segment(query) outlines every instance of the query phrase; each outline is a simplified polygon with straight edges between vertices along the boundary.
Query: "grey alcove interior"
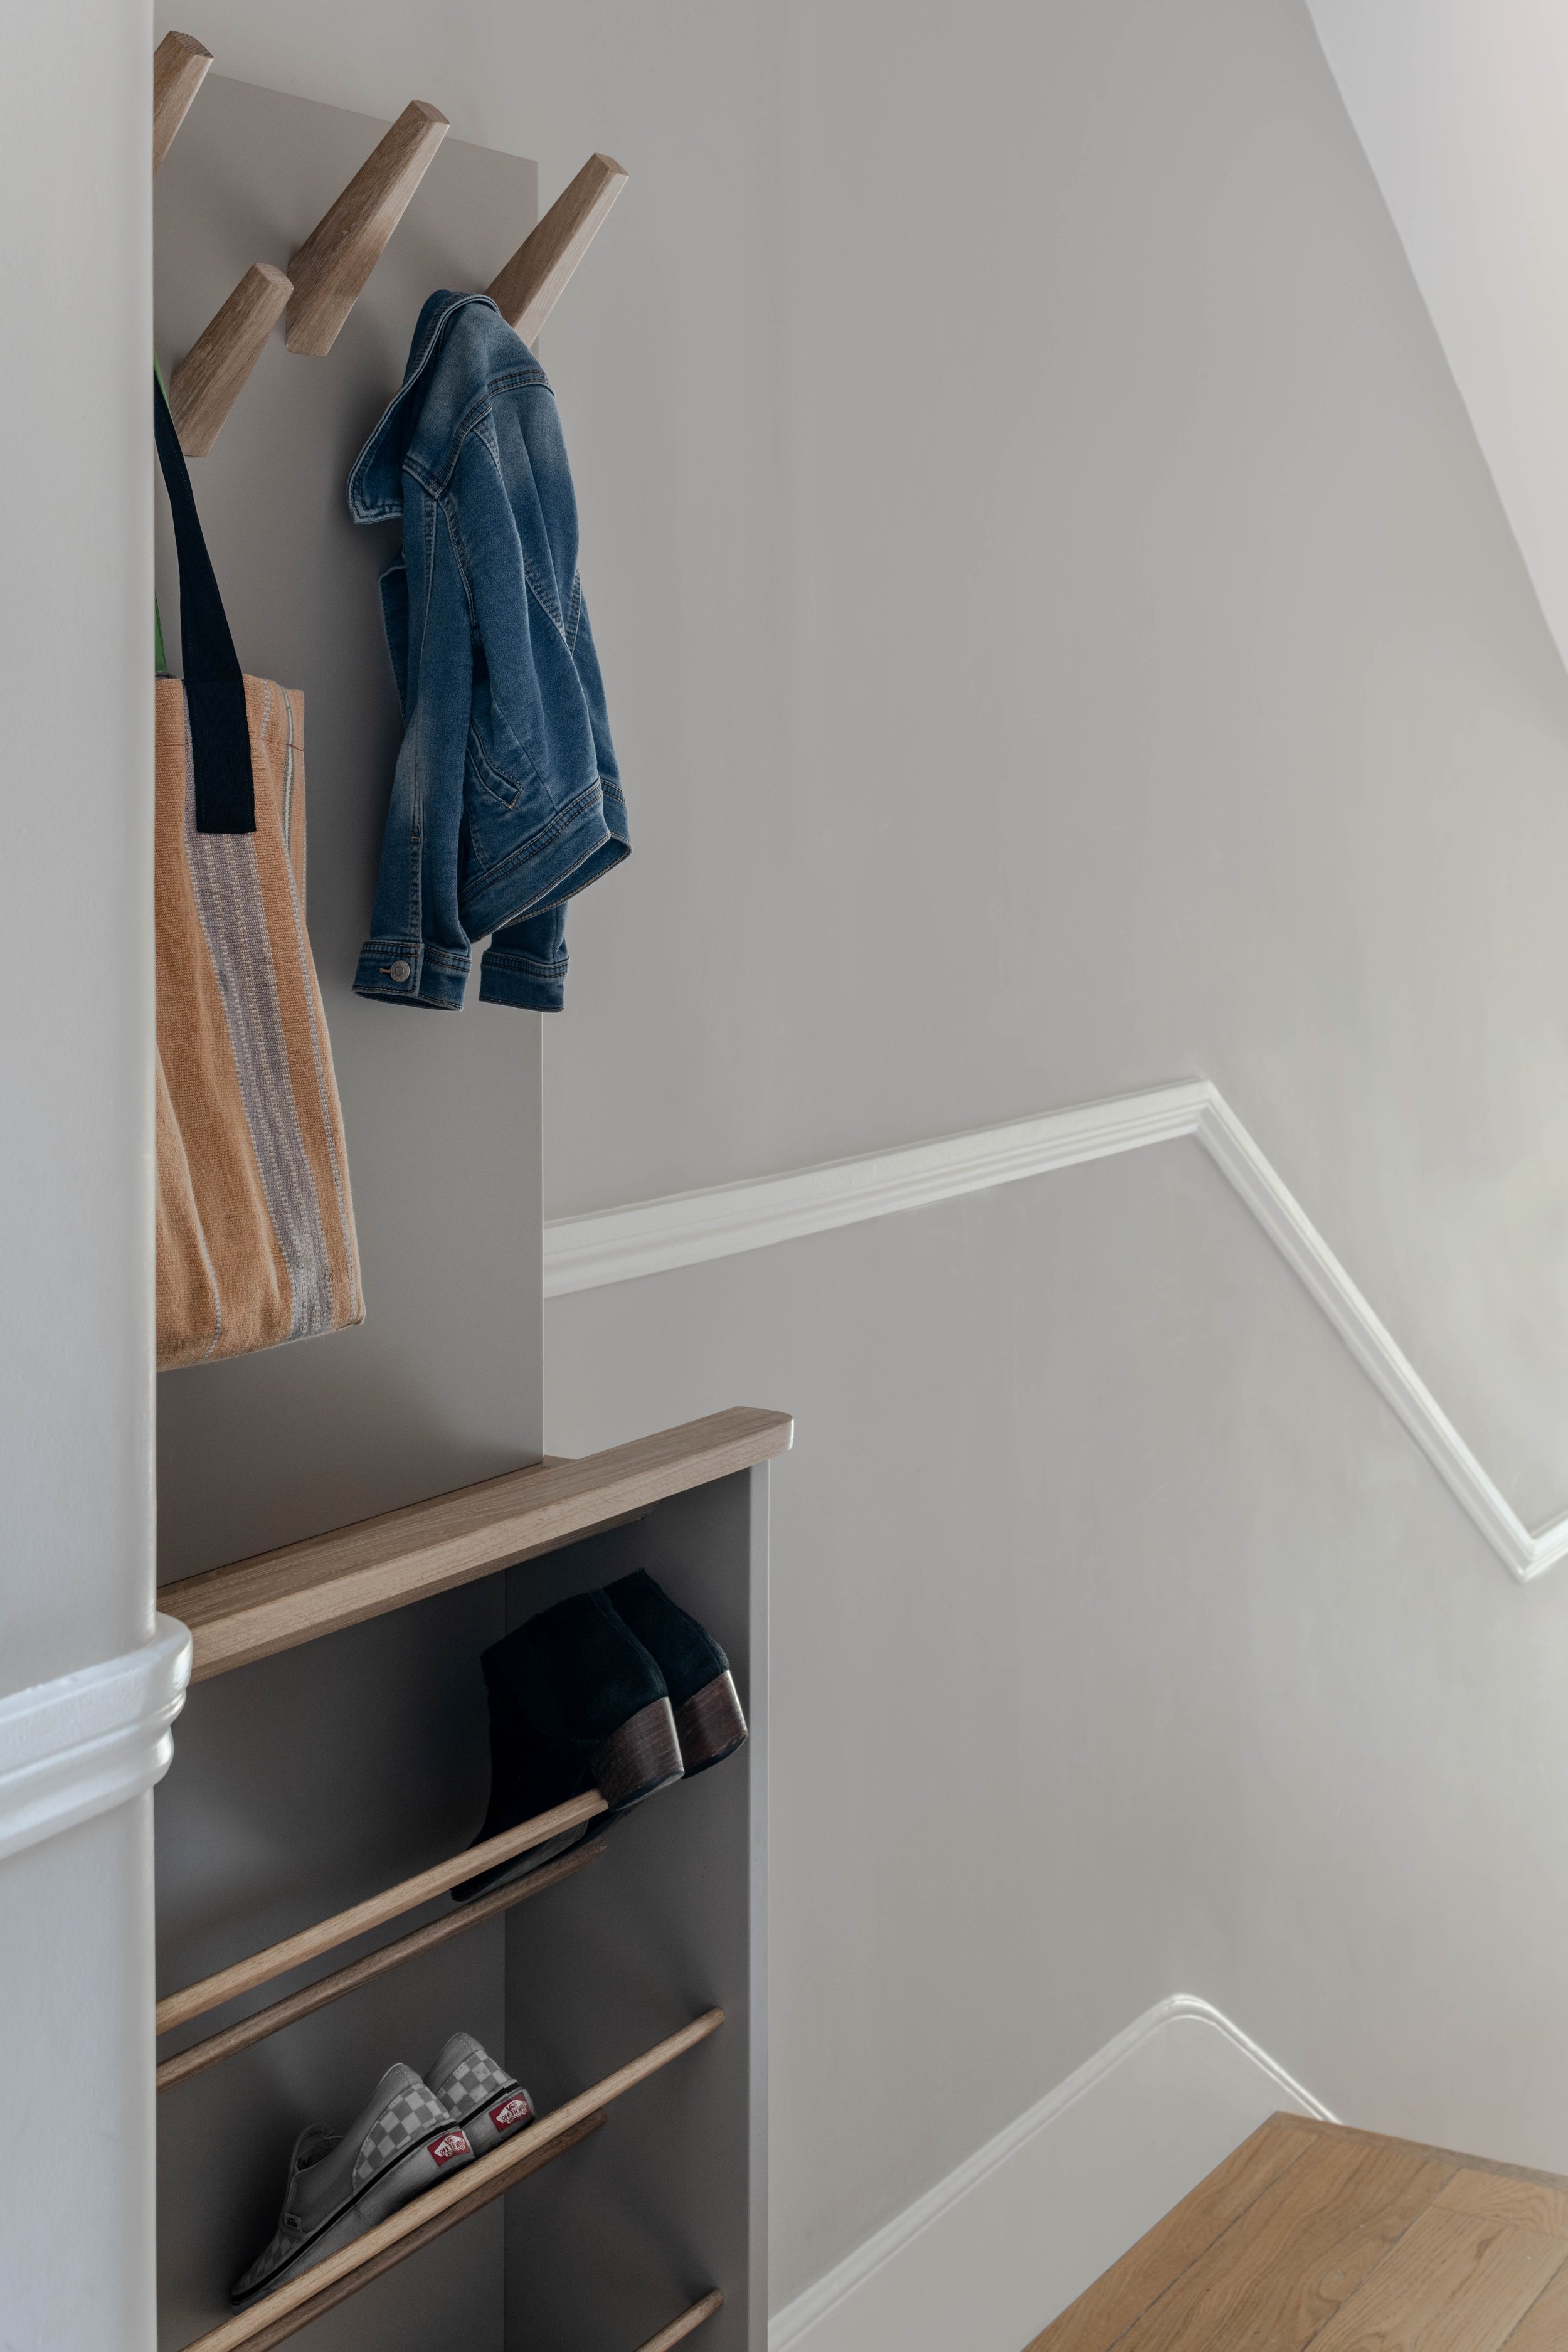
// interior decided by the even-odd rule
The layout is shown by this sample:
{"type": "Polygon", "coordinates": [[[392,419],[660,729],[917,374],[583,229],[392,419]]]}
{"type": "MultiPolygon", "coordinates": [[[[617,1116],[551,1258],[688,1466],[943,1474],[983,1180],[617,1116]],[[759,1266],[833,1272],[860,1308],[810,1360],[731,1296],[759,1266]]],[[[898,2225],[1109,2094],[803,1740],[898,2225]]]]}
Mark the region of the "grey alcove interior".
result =
{"type": "MultiPolygon", "coordinates": [[[[463,1846],[483,1814],[488,1767],[479,1650],[549,1600],[646,1563],[730,1650],[754,1734],[738,1759],[616,1825],[605,1854],[584,1874],[163,2095],[159,2114],[160,2347],[168,2352],[227,2317],[226,2288],[272,2228],[293,2137],[307,2120],[345,2124],[394,2058],[423,2067],[458,2026],[506,2054],[544,2110],[716,2000],[728,2014],[721,2034],[626,2100],[595,2138],[300,2333],[313,2352],[418,2352],[456,2334],[480,2351],[628,2352],[715,2282],[729,2299],[698,2340],[718,2352],[763,2352],[765,2337],[763,1942],[766,1466],[662,1504],[644,1522],[197,1685],[176,1728],[175,1763],[156,1796],[160,1995],[463,1846]]],[[[292,358],[277,329],[208,458],[191,464],[195,491],[243,667],[304,690],[310,927],[342,1098],[368,1317],[360,1329],[159,1380],[159,1574],[162,1583],[537,1460],[542,1446],[539,1016],[469,1003],[456,1015],[366,1003],[353,996],[400,727],[374,583],[397,546],[395,528],[355,529],[342,490],[353,460],[397,383],[421,302],[438,285],[486,285],[537,216],[534,165],[447,136],[328,358],[292,358]]],[[[251,261],[285,262],[381,136],[383,122],[210,74],[155,184],[156,348],[167,375],[251,261]]],[[[179,670],[176,576],[160,495],[158,587],[171,667],[179,670]]],[[[304,1971],[186,2029],[192,2041],[295,1987],[304,1971]]]]}

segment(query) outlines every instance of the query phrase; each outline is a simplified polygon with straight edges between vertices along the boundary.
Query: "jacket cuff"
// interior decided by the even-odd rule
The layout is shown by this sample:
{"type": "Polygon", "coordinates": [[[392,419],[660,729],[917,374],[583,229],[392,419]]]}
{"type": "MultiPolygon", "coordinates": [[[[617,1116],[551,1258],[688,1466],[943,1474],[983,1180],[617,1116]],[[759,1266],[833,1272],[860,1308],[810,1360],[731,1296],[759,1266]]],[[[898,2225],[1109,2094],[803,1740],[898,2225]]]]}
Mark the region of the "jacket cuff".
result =
{"type": "Polygon", "coordinates": [[[470,960],[467,951],[429,947],[416,940],[372,939],[362,948],[353,984],[354,992],[369,998],[443,1009],[458,1009],[463,1002],[470,960]]]}
{"type": "Polygon", "coordinates": [[[500,950],[492,946],[481,956],[479,1001],[545,1013],[563,1010],[567,961],[565,953],[547,961],[533,958],[512,949],[500,950]]]}

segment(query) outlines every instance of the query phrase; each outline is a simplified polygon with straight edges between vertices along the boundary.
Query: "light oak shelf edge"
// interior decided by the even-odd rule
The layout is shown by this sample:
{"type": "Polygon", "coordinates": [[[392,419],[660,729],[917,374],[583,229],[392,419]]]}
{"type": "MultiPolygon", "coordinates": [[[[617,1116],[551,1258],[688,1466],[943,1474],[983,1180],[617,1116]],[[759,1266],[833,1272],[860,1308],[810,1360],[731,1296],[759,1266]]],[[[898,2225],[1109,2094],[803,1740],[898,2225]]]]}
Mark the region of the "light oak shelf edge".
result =
{"type": "Polygon", "coordinates": [[[555,1549],[644,1513],[657,1503],[782,1454],[794,1440],[791,1416],[764,1409],[737,1407],[574,1461],[540,1464],[162,1587],[160,1607],[186,1624],[194,1639],[193,1683],[204,1680],[555,1549]]]}

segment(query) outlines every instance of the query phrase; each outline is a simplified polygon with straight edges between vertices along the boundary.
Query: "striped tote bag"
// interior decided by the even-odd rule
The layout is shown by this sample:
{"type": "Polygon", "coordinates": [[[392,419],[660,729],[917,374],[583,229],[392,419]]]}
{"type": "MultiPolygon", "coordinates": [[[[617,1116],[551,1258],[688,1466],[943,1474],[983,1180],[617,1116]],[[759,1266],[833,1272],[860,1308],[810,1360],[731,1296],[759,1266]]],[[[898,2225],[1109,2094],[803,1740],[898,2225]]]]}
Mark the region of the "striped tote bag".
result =
{"type": "Polygon", "coordinates": [[[324,1014],[305,924],[305,807],[302,698],[298,692],[242,675],[199,524],[184,457],[160,385],[154,388],[157,451],[169,493],[178,554],[184,677],[157,679],[155,857],[156,1001],[157,1359],[161,1370],[252,1351],[362,1322],[363,1305],[343,1129],[324,1014]]]}

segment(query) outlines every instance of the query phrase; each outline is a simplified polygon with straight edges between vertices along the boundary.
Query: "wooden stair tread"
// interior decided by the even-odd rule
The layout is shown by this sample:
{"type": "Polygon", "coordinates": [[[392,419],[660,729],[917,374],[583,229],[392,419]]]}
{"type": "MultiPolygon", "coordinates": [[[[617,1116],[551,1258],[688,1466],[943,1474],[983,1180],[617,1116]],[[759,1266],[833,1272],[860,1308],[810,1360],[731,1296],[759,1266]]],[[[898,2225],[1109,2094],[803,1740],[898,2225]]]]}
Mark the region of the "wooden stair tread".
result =
{"type": "Polygon", "coordinates": [[[1268,2344],[1270,2352],[1421,2352],[1436,2344],[1474,2352],[1542,2352],[1568,2342],[1568,2179],[1282,2113],[1268,2122],[1030,2343],[1032,2352],[1210,2352],[1216,2344],[1268,2344]]]}
{"type": "Polygon", "coordinates": [[[543,1462],[162,1587],[159,1606],[190,1628],[194,1646],[193,1682],[210,1677],[554,1549],[642,1514],[660,1501],[779,1455],[792,1444],[793,1423],[788,1414],[738,1406],[577,1461],[543,1462]]]}

